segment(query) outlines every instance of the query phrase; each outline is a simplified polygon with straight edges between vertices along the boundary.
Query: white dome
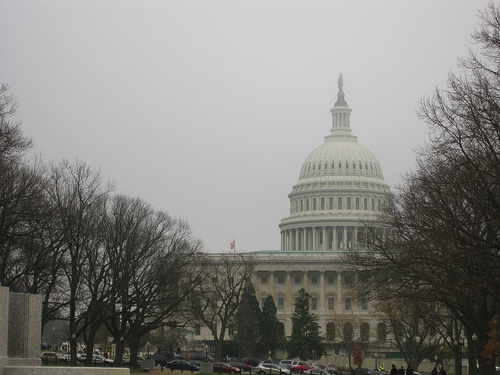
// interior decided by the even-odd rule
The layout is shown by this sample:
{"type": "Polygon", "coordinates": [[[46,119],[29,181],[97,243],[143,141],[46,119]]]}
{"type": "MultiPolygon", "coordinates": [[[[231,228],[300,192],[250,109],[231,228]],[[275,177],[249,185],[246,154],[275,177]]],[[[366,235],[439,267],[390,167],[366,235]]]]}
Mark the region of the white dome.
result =
{"type": "Polygon", "coordinates": [[[342,76],[340,76],[338,98],[332,110],[332,126],[329,135],[325,137],[325,141],[309,154],[302,165],[298,182],[293,186],[292,191],[288,196],[290,200],[290,216],[282,220],[280,224],[282,239],[282,250],[341,250],[357,246],[358,232],[366,231],[367,222],[377,226],[382,207],[390,195],[390,190],[384,180],[381,166],[375,156],[365,147],[357,142],[357,138],[351,134],[350,121],[351,110],[345,100],[342,76]]]}
{"type": "Polygon", "coordinates": [[[357,142],[356,138],[352,137],[348,139],[343,138],[327,137],[324,143],[312,151],[303,163],[300,173],[299,180],[316,177],[362,176],[376,178],[383,180],[383,175],[381,167],[374,155],[365,147],[357,142]]]}

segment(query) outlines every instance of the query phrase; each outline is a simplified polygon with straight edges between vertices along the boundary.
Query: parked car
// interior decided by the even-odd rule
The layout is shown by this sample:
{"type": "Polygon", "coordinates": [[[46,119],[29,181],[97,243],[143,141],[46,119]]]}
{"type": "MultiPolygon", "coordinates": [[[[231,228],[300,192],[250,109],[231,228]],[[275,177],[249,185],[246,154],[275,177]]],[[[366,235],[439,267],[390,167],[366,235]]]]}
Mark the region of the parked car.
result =
{"type": "Polygon", "coordinates": [[[244,358],[243,357],[242,362],[248,364],[253,367],[257,367],[262,361],[258,358],[244,358]]]}
{"type": "Polygon", "coordinates": [[[265,363],[265,362],[259,364],[256,369],[256,373],[260,374],[261,375],[279,375],[283,374],[286,375],[290,375],[290,370],[288,369],[283,368],[273,363],[265,363]]]}
{"type": "Polygon", "coordinates": [[[326,370],[318,366],[314,366],[307,370],[303,370],[303,374],[306,375],[323,375],[328,374],[326,370]]]}
{"type": "Polygon", "coordinates": [[[199,370],[199,366],[190,363],[184,360],[177,359],[166,363],[166,367],[172,370],[182,370],[193,371],[197,371],[199,370]]]}
{"type": "Polygon", "coordinates": [[[252,368],[252,366],[246,363],[244,363],[240,361],[231,361],[227,363],[232,366],[240,369],[243,371],[250,371],[252,368]]]}
{"type": "MultiPolygon", "coordinates": [[[[99,354],[93,354],[92,357],[92,364],[97,365],[108,366],[106,365],[111,365],[115,362],[113,360],[105,357],[99,354]]],[[[86,362],[86,354],[82,354],[78,360],[79,362],[84,363],[86,362]]]]}
{"type": "MultiPolygon", "coordinates": [[[[278,363],[280,364],[278,365],[282,365],[287,366],[283,368],[287,368],[289,369],[294,361],[290,359],[284,359],[286,360],[282,360],[278,363]]],[[[283,366],[279,366],[281,367],[283,366]]]]}
{"type": "Polygon", "coordinates": [[[291,365],[291,369],[296,373],[302,373],[312,368],[313,366],[313,365],[307,362],[303,361],[296,361],[291,365]]]}
{"type": "Polygon", "coordinates": [[[337,374],[337,368],[336,366],[326,365],[324,368],[325,371],[330,374],[337,374]]]}
{"type": "Polygon", "coordinates": [[[227,363],[221,362],[213,362],[213,373],[239,373],[240,369],[236,367],[232,366],[227,363]]]}
{"type": "Polygon", "coordinates": [[[56,364],[57,363],[62,362],[66,363],[68,357],[60,353],[50,352],[43,352],[40,357],[43,363],[47,364],[50,363],[56,364]]]}

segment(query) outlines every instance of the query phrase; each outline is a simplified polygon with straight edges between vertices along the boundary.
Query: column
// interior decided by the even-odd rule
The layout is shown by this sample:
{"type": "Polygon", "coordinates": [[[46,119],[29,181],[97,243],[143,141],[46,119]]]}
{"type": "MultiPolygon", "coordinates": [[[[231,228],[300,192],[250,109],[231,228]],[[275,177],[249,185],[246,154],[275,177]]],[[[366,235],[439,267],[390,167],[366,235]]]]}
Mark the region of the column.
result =
{"type": "Polygon", "coordinates": [[[293,251],[294,250],[299,250],[299,239],[300,241],[299,234],[299,230],[297,227],[295,230],[295,242],[293,251]]]}
{"type": "Polygon", "coordinates": [[[320,313],[324,313],[326,311],[325,304],[325,271],[320,271],[320,294],[319,307],[319,311],[320,313]]]}
{"type": "Polygon", "coordinates": [[[343,243],[343,249],[347,249],[348,245],[347,230],[347,226],[344,225],[343,228],[343,237],[342,235],[343,243]]]}
{"type": "Polygon", "coordinates": [[[306,250],[306,232],[307,228],[302,228],[302,244],[301,248],[302,250],[306,250]]]}
{"type": "Polygon", "coordinates": [[[291,271],[286,271],[286,291],[285,306],[285,310],[288,314],[289,313],[291,312],[292,300],[291,279],[291,271]]]}
{"type": "Polygon", "coordinates": [[[336,309],[339,314],[342,310],[342,275],[340,271],[338,271],[337,274],[337,294],[336,309]]]}
{"type": "Polygon", "coordinates": [[[336,227],[334,226],[332,226],[332,250],[337,250],[337,240],[336,227]]]}
{"type": "Polygon", "coordinates": [[[275,295],[275,282],[274,271],[270,271],[269,282],[269,294],[274,298],[272,299],[276,300],[275,295]]]}
{"type": "Polygon", "coordinates": [[[327,236],[326,226],[324,226],[322,227],[323,245],[322,250],[326,251],[328,248],[329,236],[327,236]]]}
{"type": "Polygon", "coordinates": [[[316,227],[312,227],[312,250],[318,250],[317,245],[316,231],[316,227]]]}

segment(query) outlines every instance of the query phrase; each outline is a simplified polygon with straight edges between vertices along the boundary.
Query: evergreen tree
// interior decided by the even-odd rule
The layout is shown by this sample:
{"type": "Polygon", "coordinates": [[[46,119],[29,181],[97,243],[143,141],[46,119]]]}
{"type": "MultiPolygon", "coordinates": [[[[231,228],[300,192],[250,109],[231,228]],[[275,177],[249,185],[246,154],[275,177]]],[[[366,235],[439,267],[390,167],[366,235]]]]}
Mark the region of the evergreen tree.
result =
{"type": "Polygon", "coordinates": [[[255,356],[258,352],[260,332],[260,326],[262,318],[262,312],[255,294],[253,284],[249,282],[244,288],[239,308],[236,316],[237,322],[237,330],[236,339],[238,346],[240,356],[255,356]]]}
{"type": "Polygon", "coordinates": [[[286,348],[289,358],[298,357],[303,360],[306,360],[312,357],[312,351],[314,350],[316,358],[320,358],[324,354],[324,350],[320,343],[322,338],[319,335],[319,326],[317,322],[318,317],[311,313],[310,314],[309,307],[310,295],[302,288],[300,290],[295,302],[295,310],[292,316],[292,334],[287,339],[286,348]]]}
{"type": "Polygon", "coordinates": [[[261,332],[260,346],[262,355],[270,352],[272,357],[275,355],[277,347],[284,337],[284,324],[277,319],[277,309],[274,300],[272,296],[268,296],[265,301],[262,311],[261,332]]]}

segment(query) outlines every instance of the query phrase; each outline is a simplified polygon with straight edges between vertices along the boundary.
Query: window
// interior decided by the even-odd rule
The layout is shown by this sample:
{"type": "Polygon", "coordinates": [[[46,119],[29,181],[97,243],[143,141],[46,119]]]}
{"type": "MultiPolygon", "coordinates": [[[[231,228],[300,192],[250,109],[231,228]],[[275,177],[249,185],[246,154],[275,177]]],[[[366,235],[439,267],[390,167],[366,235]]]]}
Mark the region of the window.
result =
{"type": "Polygon", "coordinates": [[[352,302],[350,297],[346,297],[345,300],[345,310],[351,310],[352,306],[352,302]]]}
{"type": "Polygon", "coordinates": [[[338,208],[339,210],[342,209],[342,199],[340,196],[338,199],[338,208]]]}
{"type": "Polygon", "coordinates": [[[195,335],[200,335],[201,333],[201,327],[199,323],[196,323],[194,327],[195,331],[195,335]]]}
{"type": "Polygon", "coordinates": [[[329,284],[334,284],[335,282],[336,277],[332,275],[329,275],[327,278],[328,285],[329,284]]]}
{"type": "Polygon", "coordinates": [[[361,309],[364,310],[368,310],[368,299],[365,297],[364,296],[361,300],[361,309]]]}
{"type": "Polygon", "coordinates": [[[368,202],[367,198],[364,198],[364,210],[368,210],[368,202]]]}
{"type": "Polygon", "coordinates": [[[351,323],[350,322],[346,322],[345,324],[344,322],[344,341],[349,342],[353,341],[353,327],[351,323]]]}
{"type": "Polygon", "coordinates": [[[311,309],[314,310],[318,310],[318,298],[316,297],[312,297],[311,300],[311,309]]]}
{"type": "Polygon", "coordinates": [[[359,210],[360,208],[360,201],[358,196],[356,199],[356,210],[359,210]]]}
{"type": "Polygon", "coordinates": [[[277,279],[277,283],[280,284],[285,284],[285,277],[283,276],[278,276],[277,279]]]}
{"type": "Polygon", "coordinates": [[[335,340],[335,323],[331,322],[327,323],[327,340],[335,340]]]}
{"type": "Polygon", "coordinates": [[[333,199],[331,196],[329,199],[329,209],[332,210],[333,208],[333,199]]]}
{"type": "Polygon", "coordinates": [[[306,211],[309,211],[309,199],[306,199],[306,211]]]}
{"type": "Polygon", "coordinates": [[[295,277],[294,279],[294,283],[296,284],[300,284],[301,282],[301,277],[295,277]]]}
{"type": "Polygon", "coordinates": [[[321,210],[324,210],[325,208],[325,203],[324,198],[321,198],[321,210]]]}
{"type": "Polygon", "coordinates": [[[360,324],[360,331],[361,341],[368,342],[369,340],[369,324],[365,322],[360,324]]]}
{"type": "Polygon", "coordinates": [[[261,283],[263,284],[267,284],[268,282],[268,277],[266,276],[261,276],[261,283]]]}
{"type": "Polygon", "coordinates": [[[282,296],[278,296],[277,301],[277,310],[281,310],[280,311],[284,310],[285,298],[282,296]]]}
{"type": "Polygon", "coordinates": [[[311,283],[314,284],[318,284],[318,277],[316,276],[312,276],[311,279],[311,283]]]}
{"type": "Polygon", "coordinates": [[[379,323],[377,327],[377,340],[380,342],[386,341],[387,337],[387,332],[386,325],[383,323],[379,323]]]}
{"type": "Polygon", "coordinates": [[[313,198],[313,210],[316,210],[316,198],[313,198]]]}
{"type": "Polygon", "coordinates": [[[372,208],[371,207],[372,211],[375,211],[375,200],[372,198],[371,204],[372,208]]]}
{"type": "Polygon", "coordinates": [[[328,297],[328,310],[334,310],[335,308],[335,301],[334,297],[328,297]]]}
{"type": "Polygon", "coordinates": [[[351,208],[351,199],[349,196],[347,199],[347,209],[350,210],[351,208]]]}

